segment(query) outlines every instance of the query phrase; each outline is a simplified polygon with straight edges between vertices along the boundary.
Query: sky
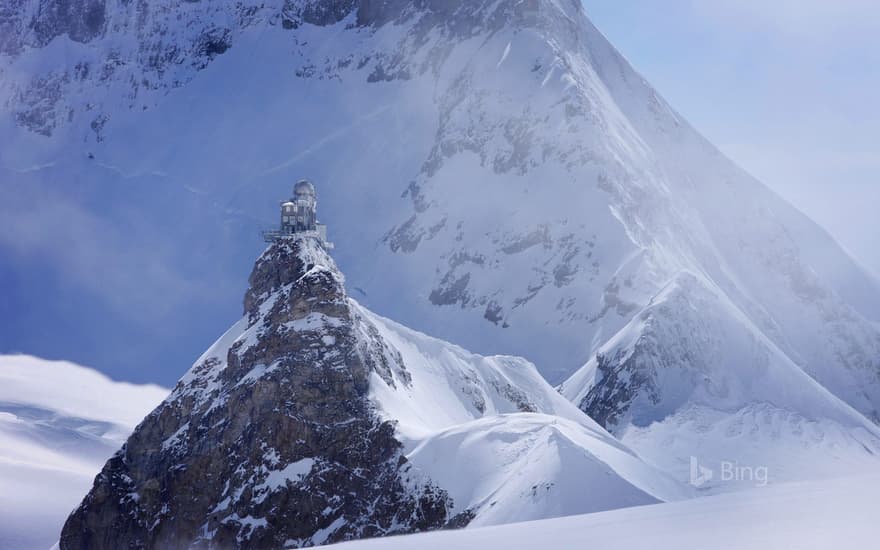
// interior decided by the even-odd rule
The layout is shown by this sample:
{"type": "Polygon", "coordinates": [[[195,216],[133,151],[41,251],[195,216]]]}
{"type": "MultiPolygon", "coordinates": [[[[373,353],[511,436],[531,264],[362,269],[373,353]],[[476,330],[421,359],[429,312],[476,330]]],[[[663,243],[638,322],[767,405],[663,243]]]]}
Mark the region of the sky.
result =
{"type": "Polygon", "coordinates": [[[880,275],[880,248],[874,244],[880,229],[877,213],[880,197],[880,99],[876,96],[880,85],[880,3],[873,0],[662,0],[583,0],[588,16],[612,43],[682,115],[724,152],[827,229],[866,268],[880,275]]]}

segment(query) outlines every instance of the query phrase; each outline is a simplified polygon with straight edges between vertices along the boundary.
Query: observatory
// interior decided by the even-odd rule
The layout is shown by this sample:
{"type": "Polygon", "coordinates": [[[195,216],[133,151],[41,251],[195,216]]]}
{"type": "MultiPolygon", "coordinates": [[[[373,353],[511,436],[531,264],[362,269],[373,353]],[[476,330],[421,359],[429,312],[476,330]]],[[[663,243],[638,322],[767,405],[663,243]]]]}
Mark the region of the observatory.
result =
{"type": "Polygon", "coordinates": [[[307,180],[300,180],[295,184],[292,197],[282,202],[280,206],[280,225],[278,229],[263,232],[263,237],[266,242],[273,242],[279,239],[299,237],[312,237],[318,239],[325,248],[329,249],[333,248],[333,244],[327,241],[326,225],[318,222],[316,214],[317,204],[316,190],[313,184],[307,180]]]}

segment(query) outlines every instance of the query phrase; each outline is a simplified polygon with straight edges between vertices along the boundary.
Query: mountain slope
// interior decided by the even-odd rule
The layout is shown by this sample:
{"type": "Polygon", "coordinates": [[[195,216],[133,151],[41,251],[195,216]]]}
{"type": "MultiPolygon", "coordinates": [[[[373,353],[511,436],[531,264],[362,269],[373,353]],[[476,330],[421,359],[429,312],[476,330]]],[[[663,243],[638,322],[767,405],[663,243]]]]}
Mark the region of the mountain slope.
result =
{"type": "MultiPolygon", "coordinates": [[[[477,351],[502,351],[531,358],[553,381],[561,381],[590,357],[683,271],[705,274],[727,303],[743,314],[794,363],[866,416],[876,419],[880,392],[880,288],[821,229],[727,160],[669,107],[589,22],[577,1],[499,2],[311,2],[107,4],[90,16],[76,3],[36,0],[17,3],[3,24],[16,31],[4,45],[2,136],[8,147],[0,154],[6,219],[18,237],[3,241],[28,270],[31,262],[72,265],[76,290],[53,288],[57,296],[33,297],[45,307],[88,291],[105,297],[107,330],[130,333],[137,324],[179,319],[179,327],[198,326],[194,312],[229,313],[232,303],[218,305],[201,290],[205,283],[233,288],[257,224],[272,218],[267,205],[294,179],[306,173],[321,184],[323,206],[351,284],[370,308],[477,351]],[[88,275],[99,265],[118,265],[99,289],[88,275]],[[122,294],[140,302],[137,319],[113,297],[122,294]],[[151,274],[135,292],[127,283],[144,270],[151,274]],[[59,22],[59,4],[79,15],[59,22]],[[73,241],[56,255],[58,233],[73,241]],[[100,242],[96,253],[77,243],[100,242]],[[40,200],[47,192],[57,199],[49,206],[40,200]],[[57,181],[76,181],[78,186],[58,187],[57,181]]],[[[142,351],[145,358],[191,352],[170,343],[142,351]]]]}
{"type": "Polygon", "coordinates": [[[143,416],[166,396],[169,391],[155,386],[139,386],[111,381],[99,373],[67,362],[41,360],[30,355],[0,356],[0,547],[10,550],[48,548],[57,541],[59,531],[66,517],[82,496],[105,460],[117,450],[143,416]]]}
{"type": "Polygon", "coordinates": [[[505,356],[482,357],[412,330],[360,308],[386,342],[399,352],[408,375],[405,383],[390,384],[374,375],[370,394],[382,415],[395,420],[397,433],[406,448],[409,461],[450,493],[453,511],[469,510],[473,516],[469,525],[477,526],[545,518],[629,506],[644,502],[678,500],[692,495],[677,482],[651,468],[544,381],[533,365],[520,358],[505,356]]]}
{"type": "MultiPolygon", "coordinates": [[[[880,462],[880,431],[872,422],[824,388],[795,364],[703,278],[684,272],[660,294],[561,387],[562,393],[652,463],[682,479],[692,476],[693,459],[719,473],[724,463],[762,469],[769,474],[763,483],[845,475],[865,469],[875,469],[880,462]]],[[[700,486],[705,490],[730,489],[759,482],[751,476],[741,479],[717,477],[700,486]]]]}
{"type": "Polygon", "coordinates": [[[444,550],[450,548],[465,550],[531,550],[537,547],[557,550],[582,547],[586,544],[623,550],[701,548],[720,550],[796,548],[806,550],[823,550],[841,545],[857,547],[873,547],[880,536],[872,505],[875,498],[873,489],[880,480],[875,474],[830,481],[793,484],[673,503],[473,530],[432,533],[372,541],[357,541],[332,547],[341,550],[402,550],[412,548],[427,550],[444,550]]]}
{"type": "Polygon", "coordinates": [[[245,315],[200,357],[167,399],[138,426],[123,448],[106,465],[78,509],[69,517],[61,536],[61,550],[139,546],[169,548],[287,548],[480,523],[492,523],[671,500],[690,496],[680,485],[647,465],[552,389],[525,360],[509,357],[482,357],[377,317],[346,296],[341,273],[316,239],[301,235],[273,242],[256,261],[244,302],[245,315]],[[558,453],[565,467],[545,466],[543,474],[526,476],[519,483],[499,482],[498,487],[515,493],[499,496],[492,502],[450,493],[446,468],[458,464],[458,482],[482,479],[483,469],[473,469],[467,460],[481,457],[481,468],[511,469],[503,457],[524,462],[558,453]],[[445,441],[448,434],[433,435],[444,428],[496,443],[487,446],[445,441]],[[596,493],[576,496],[565,484],[572,477],[596,493]],[[542,482],[540,499],[515,492],[542,482]]]}
{"type": "Polygon", "coordinates": [[[593,431],[576,422],[550,415],[520,413],[511,415],[490,416],[449,428],[424,439],[406,456],[409,460],[447,490],[451,496],[454,510],[472,510],[474,516],[469,526],[484,526],[557,517],[687,498],[692,494],[674,480],[649,467],[626,447],[599,439],[593,431]]]}

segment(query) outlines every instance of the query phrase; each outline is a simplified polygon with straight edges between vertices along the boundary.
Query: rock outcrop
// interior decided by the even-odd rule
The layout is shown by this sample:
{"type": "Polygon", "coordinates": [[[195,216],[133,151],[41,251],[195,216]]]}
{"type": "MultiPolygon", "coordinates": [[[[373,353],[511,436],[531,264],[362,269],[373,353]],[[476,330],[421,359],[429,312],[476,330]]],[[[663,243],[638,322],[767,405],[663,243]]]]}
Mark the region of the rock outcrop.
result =
{"type": "Polygon", "coordinates": [[[351,306],[343,290],[341,274],[319,244],[309,237],[273,243],[256,262],[245,299],[245,317],[212,347],[179,383],[171,395],[140,424],[123,448],[107,462],[86,498],[65,524],[61,537],[61,549],[177,548],[291,548],[344,540],[425,530],[467,522],[467,513],[452,519],[448,494],[409,468],[391,421],[381,419],[368,399],[369,377],[375,372],[389,384],[407,379],[402,367],[371,326],[351,306]]]}

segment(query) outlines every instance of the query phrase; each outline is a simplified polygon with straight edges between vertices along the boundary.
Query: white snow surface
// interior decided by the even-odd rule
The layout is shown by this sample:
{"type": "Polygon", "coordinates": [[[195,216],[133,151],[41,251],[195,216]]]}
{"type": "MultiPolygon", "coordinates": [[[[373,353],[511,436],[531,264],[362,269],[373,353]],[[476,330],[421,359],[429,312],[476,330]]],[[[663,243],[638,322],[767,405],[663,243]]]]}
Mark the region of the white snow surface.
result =
{"type": "Polygon", "coordinates": [[[153,385],[136,385],[113,381],[96,371],[65,361],[51,361],[24,355],[0,355],[0,548],[7,550],[31,550],[50,547],[57,539],[67,515],[78,505],[107,459],[119,448],[140,420],[162,401],[169,390],[153,385]]]}
{"type": "Polygon", "coordinates": [[[408,328],[396,322],[373,313],[351,300],[359,313],[378,329],[383,339],[400,353],[406,368],[412,378],[412,383],[408,386],[399,382],[392,388],[376,375],[371,386],[374,398],[388,417],[398,420],[398,432],[407,439],[417,439],[448,427],[488,415],[505,413],[522,412],[515,402],[516,398],[533,411],[555,415],[581,423],[601,438],[614,442],[605,431],[547,383],[532,363],[520,357],[506,356],[484,356],[470,352],[458,346],[408,328]]]}
{"type": "MultiPolygon", "coordinates": [[[[377,315],[348,297],[351,319],[327,319],[320,322],[294,322],[287,325],[290,331],[319,331],[351,322],[354,335],[363,340],[362,353],[376,354],[375,363],[387,362],[391,368],[371,374],[369,396],[379,416],[395,423],[397,436],[419,479],[429,478],[453,498],[453,514],[469,510],[474,514],[473,526],[536,519],[688,498],[694,493],[682,483],[643,461],[549,385],[529,360],[508,356],[482,356],[377,315]]],[[[258,317],[238,321],[198,359],[169,399],[177,399],[182,392],[193,396],[197,402],[224,400],[222,393],[212,395],[216,378],[226,367],[227,354],[239,342],[238,354],[258,340],[260,330],[273,304],[289,298],[290,284],[261,296],[258,317]]],[[[341,281],[341,274],[331,258],[312,239],[303,239],[297,250],[316,268],[326,269],[341,281]]],[[[271,489],[272,484],[309,470],[311,462],[287,466],[282,471],[267,458],[268,481],[260,489],[271,489]]],[[[242,378],[251,384],[270,371],[271,367],[253,369],[242,378]]],[[[334,353],[334,342],[321,338],[326,353],[334,353]]],[[[166,446],[175,446],[177,435],[167,440],[166,446]]],[[[303,319],[323,319],[313,313],[303,319]]]]}
{"type": "Polygon", "coordinates": [[[468,527],[500,524],[584,513],[639,505],[651,502],[679,500],[691,495],[681,484],[649,467],[629,450],[619,445],[609,443],[582,424],[559,417],[533,413],[517,413],[489,416],[449,428],[424,439],[407,456],[410,461],[451,495],[456,513],[471,508],[477,515],[468,527]]]}
{"type": "Polygon", "coordinates": [[[314,464],[314,459],[302,459],[292,463],[278,470],[271,470],[265,481],[260,485],[256,486],[254,490],[259,491],[266,490],[270,492],[285,485],[288,480],[295,480],[308,474],[311,470],[314,464]]]}
{"type": "Polygon", "coordinates": [[[363,318],[375,326],[386,343],[399,353],[410,381],[395,378],[393,387],[374,374],[371,381],[371,396],[384,417],[396,421],[398,435],[405,444],[409,461],[451,495],[455,513],[470,509],[475,515],[472,526],[499,524],[618,508],[652,502],[685,499],[693,494],[683,484],[649,466],[551,387],[531,363],[518,357],[500,356],[484,357],[410,329],[356,306],[363,318]]]}
{"type": "Polygon", "coordinates": [[[880,482],[880,473],[867,476],[787,484],[673,503],[667,503],[568,517],[457,531],[447,531],[345,543],[324,547],[336,550],[445,550],[453,548],[457,550],[565,550],[583,548],[612,548],[616,550],[642,550],[648,548],[659,550],[701,549],[722,550],[826,550],[830,548],[875,548],[880,537],[880,524],[876,519],[876,488],[880,482]]]}
{"type": "MultiPolygon", "coordinates": [[[[622,417],[612,420],[608,429],[644,458],[680,480],[689,480],[691,458],[718,472],[724,462],[766,469],[769,483],[838,476],[880,467],[880,428],[809,376],[702,277],[685,272],[669,285],[642,311],[598,351],[622,367],[619,384],[633,388],[635,395],[622,417]]],[[[561,386],[562,394],[579,405],[604,376],[595,357],[561,386]]],[[[754,479],[722,479],[717,476],[699,487],[704,491],[725,491],[754,485],[754,479]]]]}

